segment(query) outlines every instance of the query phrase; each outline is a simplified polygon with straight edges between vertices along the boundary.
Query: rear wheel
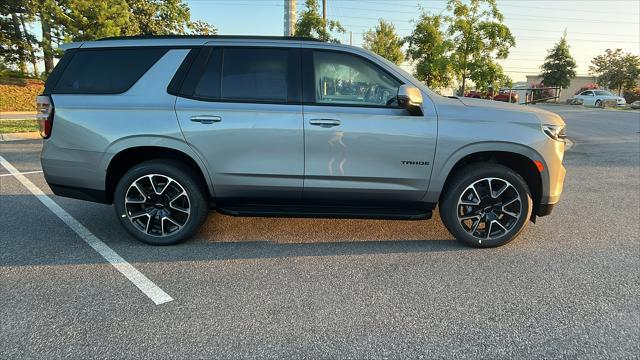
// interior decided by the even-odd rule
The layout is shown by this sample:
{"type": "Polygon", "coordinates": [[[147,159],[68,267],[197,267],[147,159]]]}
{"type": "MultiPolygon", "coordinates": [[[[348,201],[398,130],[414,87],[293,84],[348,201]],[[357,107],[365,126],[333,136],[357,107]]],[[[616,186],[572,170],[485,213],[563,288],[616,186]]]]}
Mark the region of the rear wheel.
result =
{"type": "Polygon", "coordinates": [[[513,240],[524,228],[531,215],[532,209],[532,201],[529,189],[523,178],[512,170],[499,164],[474,164],[464,167],[455,173],[451,184],[447,186],[440,205],[440,214],[444,224],[454,237],[465,244],[477,247],[494,247],[503,245],[513,240]]]}
{"type": "Polygon", "coordinates": [[[125,229],[139,240],[152,245],[168,245],[177,243],[191,237],[205,220],[208,213],[208,204],[204,195],[204,190],[191,169],[177,162],[169,160],[153,160],[138,164],[128,171],[120,180],[115,190],[114,197],[114,202],[117,215],[125,229]]]}

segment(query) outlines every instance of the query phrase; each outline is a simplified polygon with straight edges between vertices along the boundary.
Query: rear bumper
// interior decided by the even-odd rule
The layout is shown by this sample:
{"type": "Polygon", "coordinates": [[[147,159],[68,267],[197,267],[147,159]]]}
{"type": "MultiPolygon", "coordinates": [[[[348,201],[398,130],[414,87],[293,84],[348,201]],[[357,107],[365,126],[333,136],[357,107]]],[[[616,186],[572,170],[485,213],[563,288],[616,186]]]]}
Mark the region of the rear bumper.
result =
{"type": "Polygon", "coordinates": [[[83,188],[79,187],[67,186],[48,183],[49,186],[53,192],[55,194],[59,196],[94,202],[106,204],[110,204],[107,196],[105,191],[83,188]]]}

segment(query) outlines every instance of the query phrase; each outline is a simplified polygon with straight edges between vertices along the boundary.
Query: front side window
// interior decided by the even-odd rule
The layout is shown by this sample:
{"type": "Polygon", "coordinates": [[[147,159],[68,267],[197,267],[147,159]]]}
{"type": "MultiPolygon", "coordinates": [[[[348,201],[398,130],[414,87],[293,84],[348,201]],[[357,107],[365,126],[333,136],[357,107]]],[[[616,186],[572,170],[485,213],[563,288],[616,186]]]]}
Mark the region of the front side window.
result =
{"type": "Polygon", "coordinates": [[[395,100],[400,83],[388,74],[371,63],[354,55],[336,52],[324,51],[313,51],[315,81],[316,103],[325,104],[359,105],[380,106],[396,106],[395,100]]]}
{"type": "Polygon", "coordinates": [[[589,91],[586,91],[584,92],[580,95],[587,96],[593,96],[593,92],[589,91]]]}

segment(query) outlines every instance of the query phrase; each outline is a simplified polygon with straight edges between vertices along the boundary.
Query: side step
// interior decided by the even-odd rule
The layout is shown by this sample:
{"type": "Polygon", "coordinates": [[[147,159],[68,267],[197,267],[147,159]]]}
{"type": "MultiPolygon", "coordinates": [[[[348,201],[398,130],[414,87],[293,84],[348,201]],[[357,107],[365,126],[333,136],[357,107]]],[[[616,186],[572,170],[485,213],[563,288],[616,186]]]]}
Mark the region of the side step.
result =
{"type": "Polygon", "coordinates": [[[311,206],[269,205],[229,205],[227,206],[218,206],[215,210],[225,215],[236,216],[267,217],[291,217],[314,218],[344,218],[369,219],[410,220],[423,220],[430,219],[433,211],[424,209],[401,209],[385,208],[345,207],[311,206]]]}

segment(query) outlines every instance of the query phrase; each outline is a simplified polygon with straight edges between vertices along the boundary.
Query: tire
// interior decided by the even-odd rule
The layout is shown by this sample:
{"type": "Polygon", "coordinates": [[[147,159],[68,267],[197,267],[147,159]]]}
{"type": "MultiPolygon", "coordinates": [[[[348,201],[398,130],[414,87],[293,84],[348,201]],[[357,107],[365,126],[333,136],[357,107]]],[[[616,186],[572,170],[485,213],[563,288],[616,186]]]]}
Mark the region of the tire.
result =
{"type": "Polygon", "coordinates": [[[162,159],[147,161],[136,165],[125,173],[118,183],[114,193],[114,202],[116,214],[124,228],[132,235],[142,242],[152,245],[170,245],[178,243],[191,237],[205,220],[209,211],[207,191],[198,179],[193,170],[175,161],[162,159]]]}
{"type": "Polygon", "coordinates": [[[531,216],[533,205],[530,191],[524,179],[514,171],[502,165],[490,163],[479,163],[466,166],[455,172],[446,186],[440,202],[440,215],[445,226],[456,239],[469,246],[486,248],[500,246],[508,243],[517,237],[525,227],[531,216]]]}
{"type": "Polygon", "coordinates": [[[600,100],[596,100],[595,103],[595,107],[599,108],[603,107],[602,105],[602,101],[600,100]]]}

